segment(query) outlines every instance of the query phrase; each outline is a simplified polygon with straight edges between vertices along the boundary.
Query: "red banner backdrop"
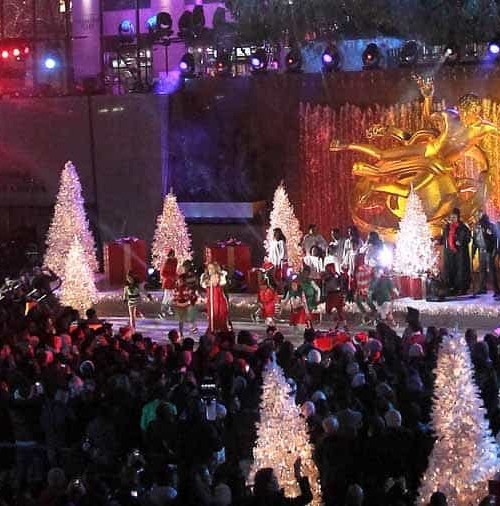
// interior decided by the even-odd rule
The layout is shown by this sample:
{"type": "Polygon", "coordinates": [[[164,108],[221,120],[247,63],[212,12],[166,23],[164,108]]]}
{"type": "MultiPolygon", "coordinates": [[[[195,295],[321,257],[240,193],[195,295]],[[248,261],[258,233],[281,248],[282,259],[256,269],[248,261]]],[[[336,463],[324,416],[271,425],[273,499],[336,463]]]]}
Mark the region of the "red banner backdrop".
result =
{"type": "MultiPolygon", "coordinates": [[[[365,109],[347,104],[335,110],[327,106],[302,104],[300,108],[300,130],[299,161],[301,169],[300,202],[296,209],[304,229],[309,223],[315,223],[323,234],[328,234],[332,227],[340,227],[343,233],[352,222],[351,211],[351,196],[354,184],[352,173],[353,162],[364,159],[362,154],[345,151],[333,153],[329,151],[329,144],[334,139],[341,144],[358,143],[374,143],[381,147],[388,147],[395,142],[387,138],[367,139],[366,133],[367,129],[377,123],[397,126],[409,132],[413,132],[424,127],[421,102],[414,102],[387,107],[375,105],[365,109]]],[[[500,206],[500,139],[490,134],[482,144],[490,162],[491,191],[486,208],[492,218],[498,219],[500,206]]],[[[500,105],[485,99],[483,103],[483,116],[500,127],[500,105]]],[[[474,178],[475,163],[472,158],[466,157],[455,165],[455,174],[474,178]]],[[[435,105],[435,110],[442,110],[446,105],[442,102],[435,105]]]]}

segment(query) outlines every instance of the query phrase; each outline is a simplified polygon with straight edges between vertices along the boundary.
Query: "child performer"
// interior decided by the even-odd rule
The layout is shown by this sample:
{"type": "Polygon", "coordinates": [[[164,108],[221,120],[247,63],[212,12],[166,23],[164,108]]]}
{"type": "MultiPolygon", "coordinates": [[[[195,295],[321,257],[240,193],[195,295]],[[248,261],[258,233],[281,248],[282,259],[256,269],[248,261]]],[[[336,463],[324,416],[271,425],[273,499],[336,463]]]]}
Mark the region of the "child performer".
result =
{"type": "Polygon", "coordinates": [[[171,303],[173,291],[176,285],[177,275],[177,268],[178,262],[173,249],[169,249],[166,260],[162,263],[160,274],[162,283],[162,287],[164,291],[159,318],[164,318],[167,314],[172,315],[171,303]]]}
{"type": "Polygon", "coordinates": [[[336,328],[342,325],[346,329],[345,300],[345,294],[347,290],[348,281],[346,273],[342,274],[337,272],[335,263],[328,263],[325,268],[325,272],[323,276],[323,284],[325,296],[326,313],[329,315],[334,308],[336,311],[336,328]]]}
{"type": "Polygon", "coordinates": [[[392,281],[383,268],[376,268],[369,292],[368,303],[373,312],[377,312],[380,319],[389,325],[394,325],[394,320],[392,310],[393,303],[392,302],[393,298],[397,296],[397,291],[392,281]]]}
{"type": "Polygon", "coordinates": [[[184,324],[187,320],[191,325],[191,333],[196,328],[192,319],[193,311],[191,310],[191,306],[196,303],[196,294],[188,286],[184,275],[180,275],[177,281],[173,296],[173,303],[179,326],[179,333],[182,339],[183,338],[184,324]]]}
{"type": "MultiPolygon", "coordinates": [[[[127,274],[123,295],[123,300],[127,303],[129,314],[129,324],[131,329],[135,332],[136,322],[138,312],[137,308],[141,300],[141,296],[142,292],[141,287],[139,282],[132,272],[129,271],[127,274]]],[[[151,296],[147,293],[147,298],[151,300],[151,296]]],[[[139,314],[141,317],[142,315],[140,312],[139,314]]]]}
{"type": "Polygon", "coordinates": [[[276,310],[277,293],[266,279],[261,279],[259,285],[259,290],[257,298],[259,308],[254,315],[255,321],[258,321],[258,315],[261,315],[264,319],[267,326],[274,325],[275,310],[276,310]]]}
{"type": "Polygon", "coordinates": [[[290,310],[290,317],[289,322],[290,326],[297,327],[298,325],[305,326],[310,323],[310,318],[305,294],[297,279],[292,280],[292,281],[284,299],[283,300],[283,304],[289,304],[290,310]]]}

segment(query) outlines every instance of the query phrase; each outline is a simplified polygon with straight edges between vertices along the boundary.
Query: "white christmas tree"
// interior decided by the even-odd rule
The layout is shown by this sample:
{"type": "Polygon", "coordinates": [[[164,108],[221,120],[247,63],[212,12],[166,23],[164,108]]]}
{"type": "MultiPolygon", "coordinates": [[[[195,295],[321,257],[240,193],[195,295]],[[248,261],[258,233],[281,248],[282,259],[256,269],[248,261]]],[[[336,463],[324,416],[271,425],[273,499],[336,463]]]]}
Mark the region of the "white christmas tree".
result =
{"type": "Polygon", "coordinates": [[[88,259],[78,238],[75,237],[69,251],[65,263],[60,293],[60,303],[65,306],[70,306],[78,310],[81,314],[94,305],[98,300],[96,287],[94,281],[94,275],[88,263],[88,259]]]}
{"type": "Polygon", "coordinates": [[[157,224],[154,236],[152,248],[152,259],[153,265],[156,269],[160,269],[170,249],[173,249],[178,260],[179,265],[192,258],[191,245],[191,239],[185,219],[178,205],[176,195],[171,191],[165,196],[162,213],[157,217],[157,224]]]}
{"type": "Polygon", "coordinates": [[[98,268],[94,238],[89,228],[89,223],[85,212],[80,181],[75,167],[72,162],[68,161],[63,169],[60,180],[60,185],[56,200],[53,219],[49,228],[46,240],[46,251],[43,264],[62,278],[66,259],[75,236],[77,237],[81,244],[86,258],[86,263],[92,272],[96,272],[98,268]]]}
{"type": "Polygon", "coordinates": [[[400,274],[408,276],[418,276],[432,270],[436,261],[432,240],[431,230],[428,224],[421,200],[412,188],[408,198],[405,213],[399,224],[399,230],[397,234],[394,260],[393,267],[394,271],[400,274]]]}
{"type": "Polygon", "coordinates": [[[432,425],[436,440],[428,463],[428,467],[422,479],[419,492],[419,504],[427,505],[434,491],[440,491],[445,494],[450,505],[459,506],[477,505],[488,493],[488,480],[493,478],[499,468],[498,447],[492,436],[478,388],[475,383],[470,355],[464,338],[457,336],[445,336],[440,347],[436,371],[434,402],[432,410],[432,425]]]}
{"type": "Polygon", "coordinates": [[[273,360],[263,371],[263,390],[260,408],[260,421],[257,425],[257,440],[253,450],[253,462],[248,479],[249,484],[253,484],[255,473],[262,468],[273,468],[275,474],[287,497],[297,497],[301,493],[294,474],[294,463],[298,456],[302,459],[302,474],[308,477],[313,495],[313,501],[309,504],[316,505],[321,505],[321,490],[318,471],[313,459],[306,421],[300,414],[300,410],[290,394],[290,387],[287,383],[283,371],[273,360]]]}
{"type": "Polygon", "coordinates": [[[270,242],[273,238],[273,231],[276,227],[281,229],[286,239],[287,252],[289,265],[296,271],[301,270],[303,254],[301,246],[302,234],[299,222],[295,215],[294,211],[289,199],[283,182],[281,182],[274,194],[272,210],[270,214],[270,225],[266,234],[266,239],[264,244],[267,252],[269,252],[269,246],[270,242]]]}

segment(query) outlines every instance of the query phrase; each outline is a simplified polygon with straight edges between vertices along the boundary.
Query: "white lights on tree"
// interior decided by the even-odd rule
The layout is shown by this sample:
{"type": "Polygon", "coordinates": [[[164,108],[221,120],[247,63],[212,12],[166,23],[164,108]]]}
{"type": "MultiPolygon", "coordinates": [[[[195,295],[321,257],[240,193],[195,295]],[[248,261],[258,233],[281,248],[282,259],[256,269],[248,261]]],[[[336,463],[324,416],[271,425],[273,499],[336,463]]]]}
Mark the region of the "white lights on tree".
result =
{"type": "Polygon", "coordinates": [[[99,268],[96,256],[94,238],[89,228],[89,223],[85,212],[80,181],[75,167],[72,162],[68,161],[63,169],[60,180],[60,185],[56,200],[53,218],[47,234],[46,243],[47,247],[43,264],[60,277],[62,277],[66,260],[71,246],[76,236],[80,242],[86,258],[86,263],[92,272],[96,272],[99,268]]]}
{"type": "Polygon", "coordinates": [[[399,229],[396,239],[396,246],[393,265],[394,271],[400,274],[408,276],[418,276],[432,270],[436,261],[432,240],[431,231],[423,207],[422,203],[416,192],[412,189],[407,200],[405,213],[399,224],[399,229]]]}
{"type": "Polygon", "coordinates": [[[306,420],[301,416],[299,407],[295,403],[294,397],[290,395],[290,386],[287,382],[282,369],[273,361],[264,368],[263,375],[263,389],[260,408],[260,420],[257,425],[257,440],[253,449],[253,462],[249,476],[249,483],[253,484],[255,473],[262,468],[273,468],[275,474],[287,497],[297,497],[301,493],[294,474],[294,463],[298,456],[302,458],[302,474],[308,477],[313,495],[313,500],[310,504],[317,506],[321,504],[321,491],[318,471],[313,459],[313,452],[309,438],[306,420]]]}
{"type": "Polygon", "coordinates": [[[283,182],[277,188],[274,194],[272,210],[270,214],[270,225],[266,234],[265,249],[269,252],[269,245],[273,238],[273,231],[276,227],[281,229],[286,239],[286,244],[289,264],[296,272],[301,269],[303,255],[301,245],[302,235],[299,222],[295,215],[283,182]]]}
{"type": "Polygon", "coordinates": [[[152,248],[152,261],[153,265],[156,269],[160,269],[170,249],[174,249],[179,266],[186,260],[192,259],[191,244],[191,239],[184,216],[178,205],[176,195],[171,191],[165,196],[162,213],[157,217],[157,224],[154,236],[152,248]]]}
{"type": "Polygon", "coordinates": [[[436,376],[434,402],[432,410],[432,425],[436,440],[429,460],[428,467],[421,481],[418,504],[427,505],[433,492],[440,491],[445,494],[450,505],[461,506],[477,505],[488,493],[488,480],[492,479],[499,468],[498,447],[492,436],[478,388],[475,383],[470,355],[464,338],[456,336],[445,336],[441,345],[435,372],[436,376]]]}
{"type": "Polygon", "coordinates": [[[79,311],[81,315],[95,304],[98,299],[93,273],[88,263],[88,259],[79,240],[75,237],[71,246],[65,262],[60,293],[60,303],[65,306],[70,306],[79,311]]]}

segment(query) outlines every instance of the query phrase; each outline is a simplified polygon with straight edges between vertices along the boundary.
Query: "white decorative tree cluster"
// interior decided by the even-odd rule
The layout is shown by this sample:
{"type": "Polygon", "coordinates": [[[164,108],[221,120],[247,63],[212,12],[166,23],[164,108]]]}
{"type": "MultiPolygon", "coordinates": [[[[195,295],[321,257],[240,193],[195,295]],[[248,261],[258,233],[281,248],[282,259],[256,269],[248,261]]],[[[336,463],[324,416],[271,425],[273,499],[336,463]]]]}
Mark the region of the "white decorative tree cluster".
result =
{"type": "Polygon", "coordinates": [[[274,194],[272,210],[270,214],[270,224],[266,236],[265,247],[267,252],[269,252],[269,245],[273,238],[273,229],[280,228],[285,236],[287,243],[288,263],[295,271],[299,271],[302,266],[302,262],[303,254],[301,246],[302,235],[299,222],[295,215],[292,204],[291,204],[283,182],[281,182],[274,194]]]}
{"type": "Polygon", "coordinates": [[[77,310],[82,314],[96,303],[98,299],[93,273],[89,266],[86,254],[78,238],[75,237],[72,244],[64,266],[60,295],[60,301],[62,305],[69,306],[77,310]]]}
{"type": "Polygon", "coordinates": [[[68,161],[63,169],[60,180],[60,185],[55,205],[53,218],[47,234],[46,243],[47,247],[43,264],[60,277],[63,277],[65,263],[75,236],[82,246],[86,262],[92,273],[98,271],[98,263],[96,255],[94,238],[89,228],[89,223],[85,212],[81,184],[75,167],[72,162],[68,161]]]}
{"type": "Polygon", "coordinates": [[[393,267],[394,271],[400,274],[408,276],[418,276],[432,270],[436,262],[436,259],[432,242],[431,230],[428,224],[421,200],[413,189],[412,189],[407,200],[406,210],[404,215],[400,222],[396,240],[396,246],[393,267]]]}
{"type": "Polygon", "coordinates": [[[273,360],[263,371],[263,390],[260,408],[260,421],[257,425],[257,439],[253,451],[253,462],[249,476],[249,483],[253,484],[255,473],[262,468],[273,468],[276,476],[287,497],[297,497],[301,493],[294,475],[294,463],[298,456],[302,459],[302,474],[308,477],[313,495],[313,500],[310,504],[317,506],[321,504],[321,490],[318,471],[313,459],[313,452],[309,438],[306,420],[300,416],[300,410],[290,394],[290,387],[286,381],[283,371],[273,360]]]}
{"type": "Polygon", "coordinates": [[[448,504],[459,506],[477,505],[488,493],[488,480],[492,479],[499,468],[498,446],[492,436],[478,388],[475,383],[470,355],[464,338],[457,336],[445,336],[440,348],[436,370],[434,403],[432,411],[432,425],[436,440],[429,460],[428,467],[421,481],[418,504],[427,505],[434,491],[440,491],[447,496],[448,504]]]}
{"type": "Polygon", "coordinates": [[[162,213],[157,217],[157,223],[152,246],[152,261],[153,265],[156,269],[160,269],[170,249],[173,249],[180,265],[186,260],[192,259],[191,243],[191,239],[185,219],[178,205],[176,195],[171,191],[165,196],[162,213]]]}

